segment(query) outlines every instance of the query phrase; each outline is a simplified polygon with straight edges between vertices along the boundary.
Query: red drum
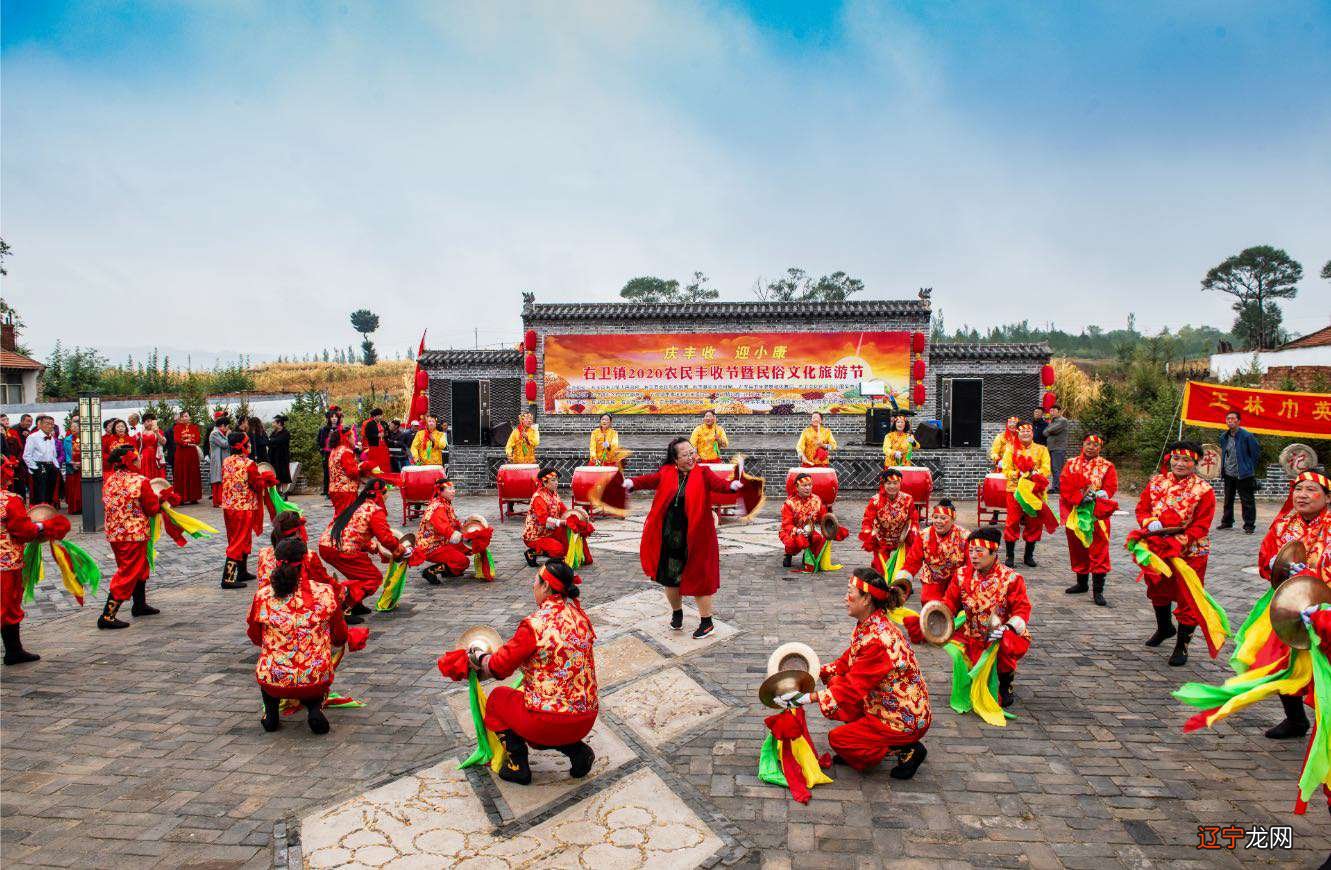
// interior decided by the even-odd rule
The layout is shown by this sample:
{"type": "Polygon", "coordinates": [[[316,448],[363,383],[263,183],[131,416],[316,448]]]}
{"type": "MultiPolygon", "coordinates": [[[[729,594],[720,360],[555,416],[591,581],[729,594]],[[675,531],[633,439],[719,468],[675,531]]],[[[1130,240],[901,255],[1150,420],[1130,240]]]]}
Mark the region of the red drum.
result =
{"type": "MultiPolygon", "coordinates": [[[[717,475],[728,481],[734,479],[735,473],[735,464],[718,461],[700,461],[699,465],[706,465],[717,475]]],[[[738,502],[738,493],[722,493],[710,492],[712,507],[727,508],[733,508],[738,502]]]]}
{"type": "Polygon", "coordinates": [[[794,467],[789,470],[786,479],[786,491],[788,496],[793,496],[796,492],[795,480],[799,474],[806,473],[811,477],[813,484],[813,491],[821,500],[825,506],[830,508],[834,503],[839,491],[838,477],[836,471],[829,467],[794,467]]]}
{"type": "Polygon", "coordinates": [[[527,506],[538,485],[538,474],[539,466],[535,464],[510,464],[501,465],[497,472],[497,485],[501,522],[503,522],[505,514],[505,505],[511,506],[518,505],[527,506]]]}
{"type": "Polygon", "coordinates": [[[977,526],[983,524],[983,514],[986,510],[992,512],[988,523],[997,524],[1001,516],[1006,513],[1007,479],[1005,475],[1000,473],[989,473],[981,482],[977,496],[977,526]]]}
{"type": "Polygon", "coordinates": [[[932,491],[932,474],[928,468],[921,466],[894,466],[902,475],[902,489],[911,495],[921,515],[927,517],[932,491]]]}
{"type": "Polygon", "coordinates": [[[594,486],[620,472],[619,467],[614,465],[608,466],[580,466],[575,469],[572,478],[572,502],[573,506],[591,507],[590,494],[594,486]]]}
{"type": "Polygon", "coordinates": [[[443,466],[435,466],[424,465],[420,466],[404,466],[400,472],[401,482],[401,495],[404,501],[417,502],[429,502],[433,497],[435,481],[446,476],[443,466]]]}

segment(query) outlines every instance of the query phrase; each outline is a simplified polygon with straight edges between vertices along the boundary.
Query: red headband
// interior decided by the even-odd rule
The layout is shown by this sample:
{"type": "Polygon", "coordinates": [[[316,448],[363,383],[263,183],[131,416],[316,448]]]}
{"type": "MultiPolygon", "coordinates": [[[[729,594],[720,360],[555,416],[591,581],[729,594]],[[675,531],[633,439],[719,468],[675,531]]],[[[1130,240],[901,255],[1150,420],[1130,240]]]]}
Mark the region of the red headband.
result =
{"type": "Polygon", "coordinates": [[[1184,448],[1176,448],[1171,450],[1169,455],[1171,459],[1177,457],[1185,457],[1191,459],[1195,462],[1200,461],[1200,454],[1193,450],[1184,448]]]}
{"type": "Polygon", "coordinates": [[[989,551],[996,551],[999,545],[998,542],[983,538],[974,538],[969,541],[970,544],[976,544],[989,551]]]}
{"type": "Polygon", "coordinates": [[[880,588],[868,583],[859,577],[852,576],[852,580],[856,588],[861,592],[868,595],[876,601],[885,601],[888,597],[888,590],[884,588],[880,588]]]}
{"type": "Polygon", "coordinates": [[[938,504],[933,507],[932,512],[955,518],[956,514],[955,508],[954,507],[938,504]]]}
{"type": "Polygon", "coordinates": [[[1301,482],[1308,481],[1316,483],[1326,491],[1331,492],[1331,479],[1324,474],[1316,471],[1308,470],[1297,475],[1291,485],[1291,488],[1301,482]]]}
{"type": "Polygon", "coordinates": [[[1102,445],[1105,443],[1103,438],[1096,434],[1089,434],[1084,439],[1084,443],[1093,443],[1098,445],[1102,445]]]}
{"type": "MultiPolygon", "coordinates": [[[[538,573],[538,578],[554,589],[564,592],[569,591],[569,587],[549,570],[548,567],[543,566],[538,573]]],[[[572,585],[581,585],[581,577],[575,573],[572,581],[572,585]]]]}

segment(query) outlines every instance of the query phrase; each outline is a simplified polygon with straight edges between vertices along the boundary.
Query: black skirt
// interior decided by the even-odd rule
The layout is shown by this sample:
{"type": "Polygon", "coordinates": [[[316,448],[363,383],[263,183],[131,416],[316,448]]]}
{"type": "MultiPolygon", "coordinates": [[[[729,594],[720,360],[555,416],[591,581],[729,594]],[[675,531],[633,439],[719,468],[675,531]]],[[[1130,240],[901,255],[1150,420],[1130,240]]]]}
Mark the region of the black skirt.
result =
{"type": "Polygon", "coordinates": [[[687,559],[687,537],[688,521],[684,497],[687,475],[680,475],[677,494],[668,507],[663,518],[661,538],[661,547],[655,581],[664,586],[674,588],[679,587],[687,559]]]}

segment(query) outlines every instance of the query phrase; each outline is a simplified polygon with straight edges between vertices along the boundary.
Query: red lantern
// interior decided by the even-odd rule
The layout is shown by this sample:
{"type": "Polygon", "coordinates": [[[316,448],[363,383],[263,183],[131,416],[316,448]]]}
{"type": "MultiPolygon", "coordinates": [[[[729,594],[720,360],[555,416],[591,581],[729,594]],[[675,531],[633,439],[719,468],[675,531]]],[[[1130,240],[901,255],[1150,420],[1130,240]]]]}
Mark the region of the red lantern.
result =
{"type": "Polygon", "coordinates": [[[525,393],[526,401],[531,402],[535,402],[537,398],[537,385],[535,380],[528,380],[525,386],[525,393]]]}
{"type": "Polygon", "coordinates": [[[1056,397],[1054,392],[1050,391],[1044,393],[1041,404],[1044,411],[1048,412],[1055,403],[1056,405],[1056,397]]]}
{"type": "Polygon", "coordinates": [[[926,398],[926,390],[924,384],[918,383],[914,385],[912,395],[912,402],[917,408],[924,405],[926,398]]]}
{"type": "Polygon", "coordinates": [[[912,335],[912,351],[917,354],[921,354],[924,353],[926,338],[923,332],[914,332],[912,335]]]}
{"type": "Polygon", "coordinates": [[[921,381],[925,378],[926,370],[925,360],[916,358],[912,366],[912,378],[917,381],[921,381]]]}
{"type": "Polygon", "coordinates": [[[424,391],[428,389],[429,379],[428,374],[422,369],[418,368],[415,374],[415,388],[419,391],[424,391]]]}
{"type": "Polygon", "coordinates": [[[527,330],[525,334],[524,341],[525,349],[529,352],[535,351],[537,344],[537,334],[535,330],[527,330]]]}
{"type": "Polygon", "coordinates": [[[528,353],[525,358],[525,371],[527,375],[535,375],[537,370],[537,356],[533,353],[528,353]]]}
{"type": "Polygon", "coordinates": [[[1041,383],[1045,388],[1049,388],[1053,386],[1055,382],[1055,371],[1052,365],[1047,364],[1042,367],[1041,374],[1041,383]]]}

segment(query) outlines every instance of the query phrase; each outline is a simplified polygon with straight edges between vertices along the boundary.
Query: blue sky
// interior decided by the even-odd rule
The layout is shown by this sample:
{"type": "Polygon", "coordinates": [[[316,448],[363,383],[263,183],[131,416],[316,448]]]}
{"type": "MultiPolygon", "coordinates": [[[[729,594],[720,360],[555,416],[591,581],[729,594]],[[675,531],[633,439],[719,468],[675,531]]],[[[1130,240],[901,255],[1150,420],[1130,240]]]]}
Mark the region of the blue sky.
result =
{"type": "Polygon", "coordinates": [[[427,326],[435,345],[514,341],[521,290],[547,301],[613,298],[625,280],[641,273],[683,278],[700,268],[728,298],[751,298],[753,285],[797,264],[818,275],[840,269],[864,279],[873,297],[902,297],[930,285],[950,327],[1027,318],[1066,327],[1122,324],[1131,310],[1143,326],[1232,322],[1226,301],[1197,290],[1206,269],[1249,244],[1279,244],[1305,264],[1301,298],[1286,306],[1290,327],[1310,332],[1331,317],[1329,286],[1315,276],[1331,249],[1331,2],[621,3],[500,4],[483,2],[5,2],[0,8],[1,231],[14,249],[3,293],[27,318],[31,344],[147,345],[168,332],[175,346],[279,353],[350,344],[346,312],[365,303],[382,314],[381,343],[404,348],[427,326]]]}

